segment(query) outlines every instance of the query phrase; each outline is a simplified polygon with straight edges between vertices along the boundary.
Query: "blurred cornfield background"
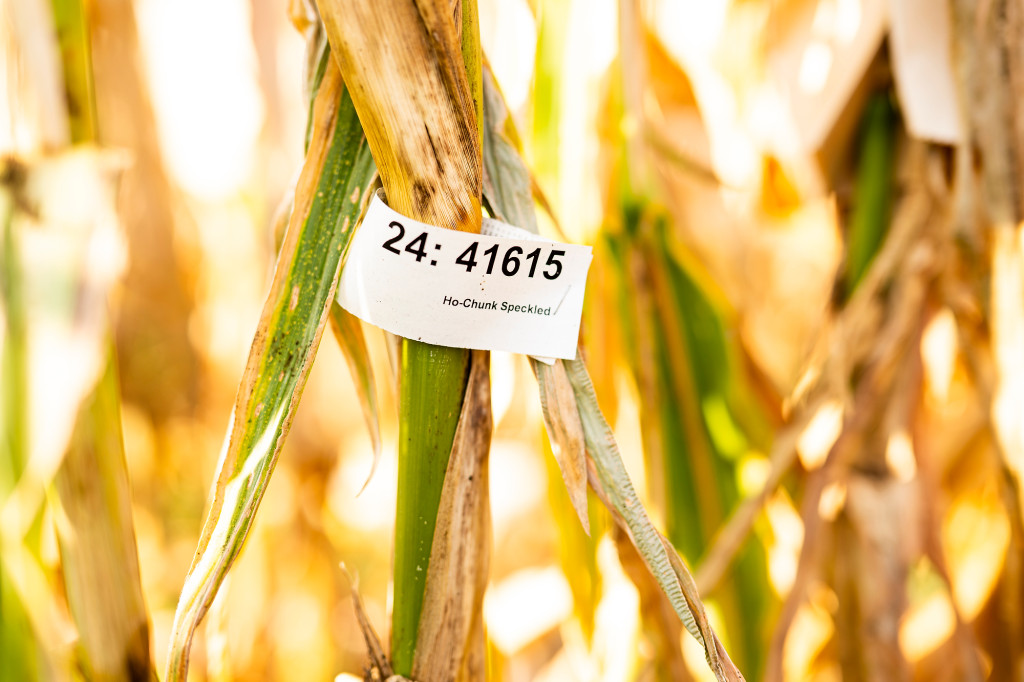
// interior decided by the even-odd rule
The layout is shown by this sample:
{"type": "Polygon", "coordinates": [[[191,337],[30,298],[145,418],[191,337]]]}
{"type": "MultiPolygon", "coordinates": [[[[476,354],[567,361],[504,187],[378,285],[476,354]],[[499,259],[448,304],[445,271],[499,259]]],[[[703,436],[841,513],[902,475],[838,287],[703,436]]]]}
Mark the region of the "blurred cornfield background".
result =
{"type": "MultiPolygon", "coordinates": [[[[599,399],[644,506],[692,571],[712,625],[746,680],[1024,680],[1024,4],[1011,0],[478,0],[488,123],[523,150],[541,235],[594,246],[580,343],[599,399]]],[[[306,145],[316,145],[312,102],[326,67],[317,6],[299,0],[1,0],[0,186],[3,401],[0,428],[0,680],[163,678],[180,597],[193,562],[233,407],[290,215],[306,145]]],[[[192,641],[190,680],[361,680],[369,657],[353,589],[386,648],[390,623],[399,419],[396,344],[334,309],[290,430],[245,544],[192,641]]],[[[713,680],[700,646],[686,631],[624,532],[590,492],[585,533],[545,432],[534,376],[525,357],[491,353],[490,564],[484,607],[488,680],[713,680]]]]}

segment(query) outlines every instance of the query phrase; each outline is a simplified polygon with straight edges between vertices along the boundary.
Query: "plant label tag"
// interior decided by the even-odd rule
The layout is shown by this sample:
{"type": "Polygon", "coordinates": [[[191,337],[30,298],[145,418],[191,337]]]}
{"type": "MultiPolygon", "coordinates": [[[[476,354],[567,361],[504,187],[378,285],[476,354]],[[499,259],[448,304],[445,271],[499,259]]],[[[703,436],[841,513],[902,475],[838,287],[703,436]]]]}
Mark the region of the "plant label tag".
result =
{"type": "Polygon", "coordinates": [[[482,234],[466,233],[421,223],[393,211],[375,194],[362,223],[352,239],[336,299],[347,310],[364,321],[404,337],[442,346],[503,351],[567,359],[575,358],[587,275],[592,258],[591,247],[549,241],[507,224],[485,218],[482,234]]]}

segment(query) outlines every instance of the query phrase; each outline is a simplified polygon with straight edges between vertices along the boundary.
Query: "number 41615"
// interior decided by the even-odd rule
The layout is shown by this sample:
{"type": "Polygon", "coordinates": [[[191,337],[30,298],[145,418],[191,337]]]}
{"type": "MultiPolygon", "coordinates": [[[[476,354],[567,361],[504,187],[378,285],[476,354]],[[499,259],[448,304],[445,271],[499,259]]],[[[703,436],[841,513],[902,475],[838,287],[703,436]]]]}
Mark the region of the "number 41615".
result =
{"type": "MultiPolygon", "coordinates": [[[[542,250],[539,246],[524,255],[524,249],[519,246],[511,246],[505,252],[500,261],[501,272],[506,276],[515,276],[526,261],[529,263],[528,277],[534,277],[537,270],[542,250]]],[[[559,258],[565,255],[565,250],[553,249],[548,255],[542,275],[549,280],[553,280],[559,277],[562,271],[562,264],[559,258]]],[[[482,263],[477,260],[478,242],[474,242],[461,253],[455,262],[466,267],[466,272],[472,272],[477,265],[482,263]]],[[[499,261],[500,244],[494,244],[482,252],[482,257],[487,261],[486,274],[492,274],[495,266],[499,261]]]]}

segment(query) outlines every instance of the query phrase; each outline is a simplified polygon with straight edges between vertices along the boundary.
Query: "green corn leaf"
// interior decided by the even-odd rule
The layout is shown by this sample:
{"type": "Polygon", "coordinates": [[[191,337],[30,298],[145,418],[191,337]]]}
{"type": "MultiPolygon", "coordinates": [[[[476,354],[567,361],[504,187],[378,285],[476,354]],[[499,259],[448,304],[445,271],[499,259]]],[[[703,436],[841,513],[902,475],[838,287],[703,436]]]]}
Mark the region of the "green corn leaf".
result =
{"type": "Polygon", "coordinates": [[[292,217],[238,393],[232,420],[212,494],[210,512],[177,608],[171,638],[166,680],[185,680],[192,636],[199,622],[209,608],[230,566],[240,553],[277,460],[327,320],[344,251],[351,236],[374,169],[353,105],[333,62],[328,65],[315,101],[313,131],[303,170],[299,178],[292,217]]]}
{"type": "MultiPolygon", "coordinates": [[[[343,308],[336,301],[331,305],[330,320],[332,332],[345,358],[361,404],[374,452],[374,459],[364,487],[371,479],[378,465],[382,447],[381,443],[379,411],[374,375],[362,325],[358,319],[343,308]]],[[[310,76],[306,87],[310,93],[310,115],[307,125],[306,145],[307,149],[312,133],[312,106],[331,58],[330,48],[322,24],[318,24],[309,45],[310,76]]],[[[369,176],[376,176],[376,166],[371,157],[369,176]]],[[[292,196],[287,201],[287,213],[291,213],[292,196]]],[[[284,228],[280,228],[280,232],[283,239],[284,228]]],[[[287,214],[283,221],[287,224],[287,214]]],[[[279,232],[275,226],[275,235],[279,232]]],[[[280,208],[278,213],[285,213],[280,208]]]]}
{"type": "Polygon", "coordinates": [[[469,353],[461,349],[449,348],[403,339],[401,347],[401,371],[399,399],[399,461],[396,514],[394,573],[394,606],[392,614],[392,653],[394,669],[400,674],[411,674],[421,616],[427,573],[447,466],[459,420],[469,363],[469,353]]]}
{"type": "Polygon", "coordinates": [[[863,277],[880,246],[888,227],[893,193],[892,183],[895,154],[894,124],[895,114],[888,93],[873,95],[867,106],[861,125],[860,146],[853,205],[850,220],[846,276],[847,295],[851,293],[863,277]]]}
{"type": "Polygon", "coordinates": [[[485,680],[487,667],[482,608],[489,570],[491,521],[489,501],[488,468],[492,426],[488,351],[472,351],[471,365],[460,416],[443,484],[428,567],[411,677],[422,682],[457,679],[470,681],[485,680]]]}

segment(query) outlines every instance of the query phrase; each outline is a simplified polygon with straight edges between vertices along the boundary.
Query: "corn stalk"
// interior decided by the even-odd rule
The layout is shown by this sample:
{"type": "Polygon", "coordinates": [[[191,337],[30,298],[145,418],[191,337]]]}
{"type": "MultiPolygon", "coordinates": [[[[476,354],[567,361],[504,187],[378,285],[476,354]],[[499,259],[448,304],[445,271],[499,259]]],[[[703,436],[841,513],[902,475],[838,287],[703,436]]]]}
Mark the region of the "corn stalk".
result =
{"type": "MultiPolygon", "coordinates": [[[[480,131],[480,60],[474,3],[457,3],[435,2],[332,0],[319,3],[330,43],[350,92],[379,171],[389,205],[395,210],[414,219],[452,229],[479,232],[482,171],[480,131]]],[[[398,507],[396,513],[392,655],[395,673],[412,674],[425,588],[442,489],[462,406],[469,352],[404,340],[401,353],[398,507]]]]}

